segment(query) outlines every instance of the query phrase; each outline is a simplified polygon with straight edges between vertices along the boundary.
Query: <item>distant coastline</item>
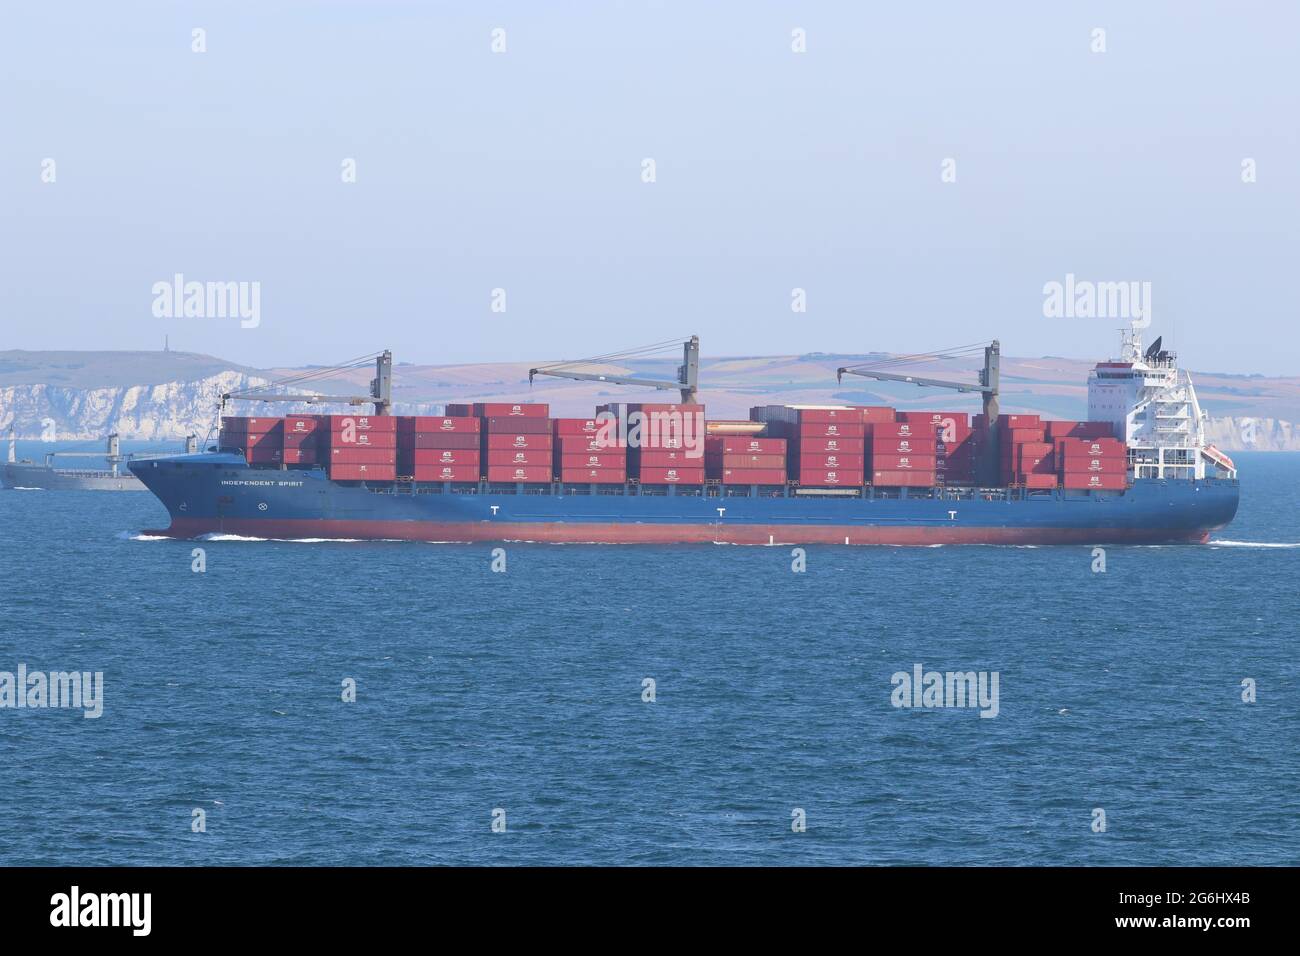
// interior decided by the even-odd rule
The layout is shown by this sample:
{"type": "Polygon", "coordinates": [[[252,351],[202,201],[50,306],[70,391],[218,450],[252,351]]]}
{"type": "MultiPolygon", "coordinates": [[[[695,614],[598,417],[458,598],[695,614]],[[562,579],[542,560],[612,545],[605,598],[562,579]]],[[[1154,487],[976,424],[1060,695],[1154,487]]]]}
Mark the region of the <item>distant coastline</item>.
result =
{"type": "MultiPolygon", "coordinates": [[[[115,431],[125,440],[176,441],[193,432],[203,437],[216,420],[219,395],[286,377],[297,369],[254,369],[210,356],[179,352],[32,352],[0,351],[0,439],[13,427],[21,440],[39,439],[51,426],[60,440],[95,440],[115,431]]],[[[711,418],[747,418],[749,406],[772,402],[818,404],[890,404],[901,408],[978,411],[974,398],[902,385],[836,384],[835,367],[854,357],[815,353],[801,356],[707,357],[701,362],[702,393],[711,418]]],[[[445,403],[480,400],[549,402],[559,412],[584,410],[604,401],[641,401],[657,393],[623,389],[615,393],[599,383],[548,381],[529,388],[525,363],[438,365],[399,364],[395,372],[396,411],[401,414],[438,414],[445,403]]],[[[1209,418],[1208,438],[1224,450],[1300,451],[1300,379],[1191,373],[1209,418]]],[[[1028,359],[1003,356],[1003,410],[1069,418],[1086,418],[1086,381],[1091,362],[1053,357],[1028,359]]],[[[369,370],[312,384],[323,393],[366,390],[369,370]]],[[[674,372],[660,361],[608,367],[626,373],[664,377],[674,372]]],[[[926,369],[957,377],[975,372],[958,363],[933,363],[926,369]]],[[[276,412],[349,411],[348,407],[276,406],[276,412]]],[[[247,413],[254,405],[242,402],[234,412],[247,413]]]]}

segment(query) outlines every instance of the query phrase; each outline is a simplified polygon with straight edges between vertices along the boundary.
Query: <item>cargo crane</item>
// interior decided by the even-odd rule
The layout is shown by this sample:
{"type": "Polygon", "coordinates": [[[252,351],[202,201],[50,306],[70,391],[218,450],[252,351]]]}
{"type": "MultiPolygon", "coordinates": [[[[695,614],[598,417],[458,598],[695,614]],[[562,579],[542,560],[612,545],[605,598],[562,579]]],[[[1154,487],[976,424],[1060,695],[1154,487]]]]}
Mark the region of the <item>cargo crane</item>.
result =
{"type": "Polygon", "coordinates": [[[300,385],[311,380],[318,380],[340,372],[363,367],[368,364],[372,356],[363,356],[340,365],[317,369],[276,382],[239,392],[221,394],[220,410],[224,412],[226,402],[233,400],[243,400],[267,402],[322,404],[375,405],[375,415],[382,416],[390,414],[392,403],[391,391],[392,383],[392,353],[388,349],[373,357],[377,376],[371,381],[369,396],[335,396],[315,394],[290,394],[270,393],[271,389],[300,385]]]}
{"type": "Polygon", "coordinates": [[[996,425],[999,411],[1000,365],[1000,342],[995,340],[983,347],[984,365],[980,372],[978,385],[882,371],[882,367],[940,358],[952,357],[954,353],[971,352],[981,347],[976,345],[910,356],[857,366],[841,367],[837,369],[837,381],[842,383],[845,373],[883,381],[908,383],[923,387],[949,388],[960,392],[981,392],[988,437],[981,445],[978,466],[978,480],[987,487],[998,484],[999,460],[999,439],[996,425]]]}
{"type": "Polygon", "coordinates": [[[673,381],[573,371],[569,370],[574,366],[615,363],[637,358],[647,358],[671,345],[677,344],[675,339],[623,352],[609,354],[585,359],[561,362],[528,370],[530,386],[538,374],[583,381],[592,381],[623,385],[640,386],[664,390],[680,390],[681,404],[698,404],[699,336],[692,336],[682,343],[683,364],[677,369],[678,379],[673,381]]]}

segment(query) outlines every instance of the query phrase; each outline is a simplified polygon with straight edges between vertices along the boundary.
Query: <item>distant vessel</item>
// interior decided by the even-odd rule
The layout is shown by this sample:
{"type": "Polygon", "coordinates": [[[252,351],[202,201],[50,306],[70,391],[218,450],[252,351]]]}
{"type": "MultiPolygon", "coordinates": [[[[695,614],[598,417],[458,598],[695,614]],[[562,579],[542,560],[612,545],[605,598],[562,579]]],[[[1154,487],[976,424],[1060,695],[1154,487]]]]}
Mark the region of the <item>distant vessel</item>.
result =
{"type": "MultiPolygon", "coordinates": [[[[109,465],[108,470],[54,468],[55,457],[89,457],[83,453],[56,452],[46,453],[43,465],[26,460],[19,461],[16,457],[16,437],[12,427],[9,432],[8,458],[3,472],[3,487],[9,489],[123,491],[147,491],[146,486],[134,475],[119,466],[132,460],[156,457],[151,455],[120,454],[119,435],[115,433],[108,436],[105,457],[109,465]]],[[[186,453],[194,453],[197,449],[197,437],[191,434],[186,440],[186,453]]]]}

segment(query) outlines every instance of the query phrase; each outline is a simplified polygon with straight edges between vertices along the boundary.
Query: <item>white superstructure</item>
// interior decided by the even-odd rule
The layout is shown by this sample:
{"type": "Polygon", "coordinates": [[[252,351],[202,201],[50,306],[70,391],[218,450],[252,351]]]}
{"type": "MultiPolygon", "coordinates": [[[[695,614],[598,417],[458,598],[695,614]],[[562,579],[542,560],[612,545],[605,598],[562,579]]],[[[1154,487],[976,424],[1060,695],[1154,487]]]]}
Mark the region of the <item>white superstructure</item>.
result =
{"type": "Polygon", "coordinates": [[[1216,473],[1233,478],[1237,477],[1232,461],[1204,440],[1205,413],[1200,408],[1189,373],[1178,368],[1175,354],[1161,348],[1161,339],[1144,351],[1139,327],[1135,324],[1132,329],[1121,333],[1121,357],[1097,365],[1089,376],[1089,420],[1111,422],[1115,435],[1127,444],[1130,472],[1133,478],[1198,479],[1206,477],[1207,464],[1216,473]]]}

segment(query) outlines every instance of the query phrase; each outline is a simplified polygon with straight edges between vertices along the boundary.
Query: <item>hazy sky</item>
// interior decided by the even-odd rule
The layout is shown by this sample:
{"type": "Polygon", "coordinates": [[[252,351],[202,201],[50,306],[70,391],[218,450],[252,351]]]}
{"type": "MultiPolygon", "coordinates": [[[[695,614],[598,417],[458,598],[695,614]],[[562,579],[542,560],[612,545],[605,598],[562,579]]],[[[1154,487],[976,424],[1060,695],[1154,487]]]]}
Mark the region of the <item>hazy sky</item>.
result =
{"type": "Polygon", "coordinates": [[[389,346],[399,361],[455,362],[578,357],[698,332],[708,354],[934,349],[999,337],[1007,354],[1100,357],[1115,350],[1117,319],[1043,317],[1043,285],[1056,279],[1151,282],[1152,324],[1194,369],[1299,375],[1300,7],[1290,3],[1177,3],[529,2],[6,2],[0,20],[0,349],[159,348],[162,342],[255,365],[327,363],[389,346]],[[247,329],[235,318],[156,318],[152,286],[178,272],[193,281],[260,282],[260,325],[247,329]],[[792,289],[806,289],[807,312],[791,312],[792,289]],[[794,29],[806,30],[806,53],[792,52],[794,29]],[[506,312],[492,312],[493,289],[505,289],[506,312]],[[1242,182],[1242,160],[1254,160],[1257,182],[1242,182]],[[205,30],[206,53],[192,52],[194,28],[205,30]],[[946,158],[955,159],[956,182],[941,181],[946,158]],[[492,52],[495,28],[504,29],[506,53],[492,52]],[[356,161],[356,182],[342,181],[346,158],[356,161]],[[656,182],[643,182],[644,159],[654,159],[656,182]]]}

